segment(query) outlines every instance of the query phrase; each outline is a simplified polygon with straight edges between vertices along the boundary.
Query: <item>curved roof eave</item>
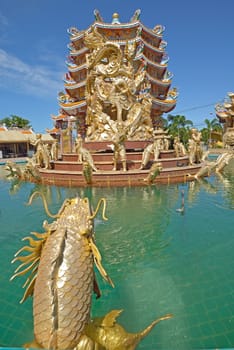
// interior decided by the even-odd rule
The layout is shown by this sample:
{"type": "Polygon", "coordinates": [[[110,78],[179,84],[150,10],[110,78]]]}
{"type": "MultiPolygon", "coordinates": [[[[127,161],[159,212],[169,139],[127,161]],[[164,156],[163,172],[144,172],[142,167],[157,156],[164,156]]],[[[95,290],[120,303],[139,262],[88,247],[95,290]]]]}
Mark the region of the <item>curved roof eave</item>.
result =
{"type": "Polygon", "coordinates": [[[160,69],[164,69],[167,68],[167,64],[162,64],[154,62],[150,60],[143,54],[140,56],[149,64],[160,69]]]}
{"type": "Polygon", "coordinates": [[[153,105],[158,106],[159,106],[162,111],[165,112],[170,112],[176,105],[177,101],[175,100],[162,100],[156,99],[154,98],[152,102],[153,105]]]}
{"type": "Polygon", "coordinates": [[[83,70],[81,69],[86,69],[87,71],[87,64],[85,63],[81,65],[80,66],[76,65],[72,67],[71,65],[70,67],[68,63],[67,65],[68,71],[71,72],[77,72],[83,70]]]}
{"type": "Polygon", "coordinates": [[[72,56],[78,56],[82,54],[88,53],[88,48],[84,47],[82,49],[75,51],[70,51],[69,55],[72,56]]]}
{"type": "MultiPolygon", "coordinates": [[[[109,28],[116,29],[123,29],[134,28],[139,26],[145,31],[149,34],[160,39],[162,38],[162,34],[158,34],[154,32],[153,31],[153,30],[147,27],[140,21],[137,21],[135,22],[122,23],[116,24],[108,23],[94,22],[93,26],[101,28],[106,28],[111,29],[109,28]]],[[[90,28],[91,27],[87,28],[90,29],[90,28]]]]}
{"type": "Polygon", "coordinates": [[[156,33],[151,29],[147,27],[140,21],[131,22],[125,23],[106,23],[95,21],[94,23],[85,30],[79,31],[78,30],[77,35],[72,35],[69,31],[70,36],[70,40],[73,41],[79,40],[83,38],[84,37],[84,33],[87,32],[91,31],[91,27],[96,27],[106,29],[124,29],[135,28],[140,26],[142,29],[153,37],[158,37],[156,38],[161,39],[163,35],[161,34],[156,33]]]}
{"type": "Polygon", "coordinates": [[[216,110],[216,113],[217,117],[224,120],[228,119],[229,116],[228,115],[226,112],[217,112],[216,110]]]}
{"type": "Polygon", "coordinates": [[[59,105],[62,109],[66,111],[76,109],[81,107],[86,106],[86,100],[82,100],[82,101],[67,103],[61,103],[60,101],[59,105]]]}
{"type": "Polygon", "coordinates": [[[76,88],[82,87],[86,85],[86,80],[84,80],[78,83],[72,83],[70,84],[66,83],[65,82],[64,87],[69,90],[78,89],[76,88]]]}
{"type": "MultiPolygon", "coordinates": [[[[110,29],[125,29],[138,27],[139,25],[142,26],[141,22],[139,21],[135,21],[137,22],[120,23],[110,23],[94,22],[93,27],[105,28],[110,29]]],[[[91,27],[87,28],[90,29],[91,27]]]]}
{"type": "Polygon", "coordinates": [[[158,85],[161,85],[166,87],[170,86],[172,82],[171,80],[165,81],[160,80],[156,79],[149,75],[151,74],[147,73],[146,74],[146,75],[150,82],[152,82],[158,85]]]}
{"type": "Polygon", "coordinates": [[[153,31],[154,30],[147,27],[143,24],[141,22],[142,29],[148,33],[149,34],[153,36],[153,37],[157,37],[158,39],[162,39],[163,35],[163,32],[162,34],[158,34],[153,31]]]}
{"type": "Polygon", "coordinates": [[[141,37],[141,40],[147,48],[151,49],[151,50],[156,52],[162,54],[166,51],[165,50],[155,46],[153,46],[143,39],[141,37]]]}

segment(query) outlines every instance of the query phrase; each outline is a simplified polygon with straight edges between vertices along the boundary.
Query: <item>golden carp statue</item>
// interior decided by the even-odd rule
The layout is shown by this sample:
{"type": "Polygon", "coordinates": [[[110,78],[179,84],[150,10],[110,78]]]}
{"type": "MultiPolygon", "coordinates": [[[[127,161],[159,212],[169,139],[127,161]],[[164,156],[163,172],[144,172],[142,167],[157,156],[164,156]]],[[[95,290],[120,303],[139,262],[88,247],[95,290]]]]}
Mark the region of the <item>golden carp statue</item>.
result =
{"type": "Polygon", "coordinates": [[[99,298],[101,294],[94,273],[94,263],[104,279],[113,287],[113,283],[102,266],[100,253],[94,242],[94,219],[102,202],[103,206],[102,218],[107,221],[105,214],[106,202],[104,198],[100,199],[96,211],[92,211],[88,198],[78,198],[66,199],[58,213],[54,215],[50,213],[44,196],[38,192],[34,192],[28,201],[30,205],[34,197],[38,195],[42,197],[47,215],[53,218],[58,219],[49,224],[46,220],[43,224],[44,233],[31,232],[32,236],[23,238],[30,244],[21,248],[16,254],[12,262],[19,261],[21,262],[11,279],[29,273],[28,277],[23,286],[26,290],[21,302],[25,301],[29,296],[33,296],[34,341],[23,346],[27,347],[60,350],[74,349],[79,350],[134,350],[139,342],[149,333],[156,324],[162,320],[171,318],[172,314],[166,315],[154,321],[145,329],[138,333],[128,333],[115,320],[123,310],[112,310],[103,317],[99,317],[92,320],[90,316],[91,310],[92,291],[96,293],[99,298]]]}
{"type": "MultiPolygon", "coordinates": [[[[65,200],[57,215],[50,214],[45,199],[44,204],[48,215],[58,219],[50,224],[44,222],[45,233],[32,232],[32,236],[23,239],[29,241],[29,245],[22,248],[17,252],[14,261],[20,261],[21,265],[16,269],[12,279],[31,271],[25,283],[26,290],[21,303],[29,296],[33,296],[34,339],[39,347],[50,349],[72,349],[77,345],[85,326],[90,320],[92,289],[100,297],[100,292],[94,274],[94,262],[105,280],[114,286],[101,264],[101,256],[94,242],[94,227],[93,220],[101,203],[104,202],[103,216],[104,220],[105,200],[101,199],[95,212],[92,214],[88,198],[82,199],[78,197],[65,200]],[[25,255],[26,251],[30,254],[25,255]]],[[[30,204],[38,192],[34,192],[29,201],[30,204]]]]}

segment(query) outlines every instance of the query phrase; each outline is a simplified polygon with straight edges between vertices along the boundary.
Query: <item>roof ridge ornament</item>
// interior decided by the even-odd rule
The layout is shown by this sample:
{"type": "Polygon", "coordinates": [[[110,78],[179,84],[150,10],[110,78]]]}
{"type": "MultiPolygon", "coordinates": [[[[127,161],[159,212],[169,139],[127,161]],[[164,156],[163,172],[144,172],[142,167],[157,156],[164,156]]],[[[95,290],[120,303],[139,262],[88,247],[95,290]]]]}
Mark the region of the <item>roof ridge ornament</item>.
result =
{"type": "Polygon", "coordinates": [[[137,9],[134,13],[133,17],[131,18],[130,22],[134,22],[138,21],[140,17],[141,11],[140,9],[137,9]]]}
{"type": "Polygon", "coordinates": [[[99,12],[99,10],[95,9],[94,12],[95,21],[103,23],[104,22],[102,17],[101,16],[99,12]]]}
{"type": "Polygon", "coordinates": [[[162,35],[165,30],[165,26],[158,24],[153,28],[152,32],[153,31],[155,34],[159,35],[162,35]]]}

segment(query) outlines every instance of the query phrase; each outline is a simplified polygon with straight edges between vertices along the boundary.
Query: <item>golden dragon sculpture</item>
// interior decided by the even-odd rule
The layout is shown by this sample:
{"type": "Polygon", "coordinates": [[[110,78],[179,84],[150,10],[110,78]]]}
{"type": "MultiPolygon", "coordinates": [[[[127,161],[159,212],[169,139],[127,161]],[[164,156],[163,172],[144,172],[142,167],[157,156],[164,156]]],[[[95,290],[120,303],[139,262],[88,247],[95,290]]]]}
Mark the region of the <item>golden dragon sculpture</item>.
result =
{"type": "Polygon", "coordinates": [[[108,220],[105,216],[106,202],[104,198],[100,199],[95,212],[92,211],[88,198],[78,198],[66,199],[58,213],[54,215],[50,213],[44,196],[39,192],[34,192],[29,200],[29,205],[37,194],[42,197],[47,215],[57,220],[49,224],[46,220],[43,224],[44,233],[33,232],[22,240],[28,240],[29,245],[22,247],[16,254],[12,262],[17,261],[21,262],[11,279],[29,273],[28,277],[23,286],[26,290],[21,302],[25,301],[29,296],[33,296],[34,342],[23,345],[27,347],[61,350],[73,349],[80,350],[134,350],[139,342],[144,338],[159,321],[172,317],[172,315],[166,315],[154,321],[144,330],[136,334],[128,333],[115,321],[122,310],[113,310],[103,317],[90,320],[92,292],[93,290],[99,298],[100,292],[94,273],[94,263],[104,279],[113,287],[113,283],[103,267],[101,255],[95,243],[94,236],[94,219],[102,203],[103,205],[102,218],[108,220]]]}

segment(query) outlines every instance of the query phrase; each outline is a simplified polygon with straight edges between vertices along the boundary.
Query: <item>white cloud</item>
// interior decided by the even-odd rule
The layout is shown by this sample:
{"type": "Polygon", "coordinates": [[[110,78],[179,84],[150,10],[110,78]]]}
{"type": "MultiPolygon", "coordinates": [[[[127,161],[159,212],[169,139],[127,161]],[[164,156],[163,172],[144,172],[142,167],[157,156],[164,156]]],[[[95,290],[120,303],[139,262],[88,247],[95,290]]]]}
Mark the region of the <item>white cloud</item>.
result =
{"type": "Polygon", "coordinates": [[[30,95],[39,96],[51,96],[56,97],[58,91],[62,90],[63,85],[62,80],[62,72],[54,71],[45,66],[33,66],[26,63],[14,56],[1,49],[0,50],[0,87],[3,87],[5,90],[14,88],[14,93],[22,93],[30,95]]]}

